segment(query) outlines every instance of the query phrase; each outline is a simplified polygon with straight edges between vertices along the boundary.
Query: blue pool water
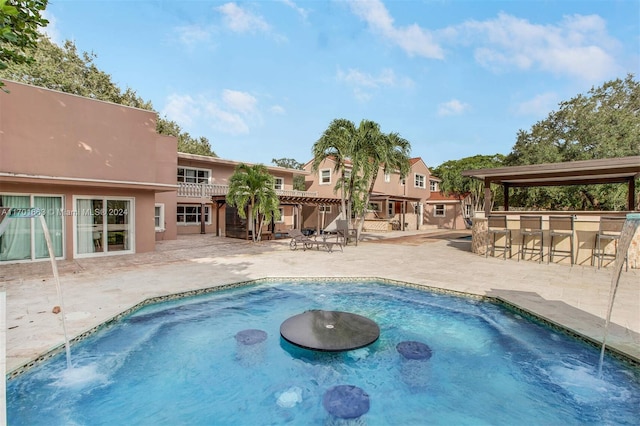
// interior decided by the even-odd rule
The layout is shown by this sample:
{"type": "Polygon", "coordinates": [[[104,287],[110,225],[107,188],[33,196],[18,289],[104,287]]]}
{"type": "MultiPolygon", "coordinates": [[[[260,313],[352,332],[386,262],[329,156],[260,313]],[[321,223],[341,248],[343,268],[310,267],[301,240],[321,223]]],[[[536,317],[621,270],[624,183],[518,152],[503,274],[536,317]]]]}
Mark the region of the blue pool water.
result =
{"type": "Polygon", "coordinates": [[[607,356],[601,378],[597,378],[598,349],[491,303],[373,282],[285,282],[260,284],[147,306],[72,347],[72,369],[67,371],[64,353],[8,382],[6,391],[9,425],[218,425],[329,424],[333,420],[321,403],[326,390],[338,385],[354,385],[369,395],[370,410],[358,420],[369,425],[419,425],[608,424],[612,425],[637,424],[640,413],[640,370],[607,356]],[[310,309],[349,311],[368,317],[381,326],[380,340],[367,348],[341,353],[318,353],[294,347],[279,337],[279,326],[285,319],[310,309]],[[402,340],[423,342],[432,350],[428,360],[405,360],[395,348],[402,340]],[[234,336],[247,328],[266,331],[268,338],[259,344],[244,346],[234,336]]]}

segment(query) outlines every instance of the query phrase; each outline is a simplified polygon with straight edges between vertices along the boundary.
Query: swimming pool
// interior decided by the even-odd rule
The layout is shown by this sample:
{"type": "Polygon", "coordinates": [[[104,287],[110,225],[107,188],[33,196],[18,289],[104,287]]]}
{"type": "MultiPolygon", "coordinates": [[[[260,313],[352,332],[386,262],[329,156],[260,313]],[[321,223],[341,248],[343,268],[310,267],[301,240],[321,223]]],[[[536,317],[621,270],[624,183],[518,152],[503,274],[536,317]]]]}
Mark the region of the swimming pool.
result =
{"type": "Polygon", "coordinates": [[[409,424],[636,424],[640,405],[640,369],[613,358],[606,358],[602,378],[597,378],[599,349],[493,303],[372,281],[267,282],[146,306],[97,332],[72,348],[72,370],[67,370],[63,353],[7,382],[7,416],[10,425],[64,424],[85,425],[116,424],[324,424],[333,420],[323,405],[324,393],[337,385],[353,385],[365,391],[370,400],[369,410],[361,418],[368,425],[409,424]],[[380,327],[380,339],[369,347],[343,353],[319,353],[295,347],[280,338],[279,329],[283,320],[310,309],[349,311],[374,320],[380,327]],[[426,360],[406,360],[395,349],[402,341],[416,341],[429,345],[431,357],[426,360]],[[245,345],[235,337],[239,332],[252,329],[264,331],[267,339],[254,345],[245,345]]]}

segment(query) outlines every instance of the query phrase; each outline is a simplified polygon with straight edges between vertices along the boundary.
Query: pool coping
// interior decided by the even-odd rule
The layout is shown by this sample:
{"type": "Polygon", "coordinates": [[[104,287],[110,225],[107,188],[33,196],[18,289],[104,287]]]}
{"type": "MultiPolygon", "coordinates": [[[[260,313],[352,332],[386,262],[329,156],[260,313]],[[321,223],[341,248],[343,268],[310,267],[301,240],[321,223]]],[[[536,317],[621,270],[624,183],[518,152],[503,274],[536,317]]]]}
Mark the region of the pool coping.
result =
{"type": "MultiPolygon", "coordinates": [[[[146,298],[103,322],[90,328],[74,337],[68,340],[71,347],[123,318],[148,305],[197,296],[243,287],[270,282],[288,281],[305,282],[378,282],[390,285],[415,289],[438,294],[444,294],[497,304],[513,312],[543,324],[556,331],[578,339],[598,349],[603,346],[600,341],[521,306],[500,296],[493,296],[481,295],[443,288],[380,277],[265,277],[217,285],[209,287],[168,294],[146,298]]],[[[55,356],[65,351],[65,343],[60,343],[33,359],[5,373],[5,377],[7,381],[14,379],[55,356]]],[[[640,359],[608,344],[605,348],[607,354],[636,368],[640,367],[640,359]]]]}

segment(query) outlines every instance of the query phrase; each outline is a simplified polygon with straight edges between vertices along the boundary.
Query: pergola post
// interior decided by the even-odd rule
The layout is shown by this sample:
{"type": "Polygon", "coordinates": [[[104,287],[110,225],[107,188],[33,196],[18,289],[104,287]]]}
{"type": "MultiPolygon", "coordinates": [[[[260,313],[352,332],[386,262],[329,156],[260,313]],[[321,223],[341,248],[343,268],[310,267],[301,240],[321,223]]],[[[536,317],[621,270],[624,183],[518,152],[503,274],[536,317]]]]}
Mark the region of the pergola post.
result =
{"type": "Polygon", "coordinates": [[[632,176],[629,180],[628,185],[628,211],[632,211],[636,210],[635,193],[635,180],[632,176]]]}
{"type": "Polygon", "coordinates": [[[491,213],[492,194],[491,193],[490,182],[487,178],[484,181],[484,205],[485,217],[488,218],[491,213]]]}
{"type": "Polygon", "coordinates": [[[504,211],[509,211],[509,184],[505,183],[504,185],[503,183],[504,204],[504,211]]]}

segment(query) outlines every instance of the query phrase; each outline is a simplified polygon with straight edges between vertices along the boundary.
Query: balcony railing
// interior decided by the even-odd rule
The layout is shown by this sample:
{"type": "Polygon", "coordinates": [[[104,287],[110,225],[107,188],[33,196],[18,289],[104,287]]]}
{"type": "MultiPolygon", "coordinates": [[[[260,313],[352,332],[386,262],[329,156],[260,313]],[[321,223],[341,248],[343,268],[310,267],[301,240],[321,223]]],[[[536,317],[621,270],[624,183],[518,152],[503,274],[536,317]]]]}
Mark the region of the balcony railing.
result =
{"type": "MultiPolygon", "coordinates": [[[[225,196],[228,192],[228,185],[210,184],[184,183],[178,183],[179,187],[178,186],[177,197],[204,198],[209,198],[213,196],[225,196]]],[[[317,197],[317,192],[290,190],[276,190],[276,193],[281,196],[300,197],[317,197]]]]}

